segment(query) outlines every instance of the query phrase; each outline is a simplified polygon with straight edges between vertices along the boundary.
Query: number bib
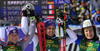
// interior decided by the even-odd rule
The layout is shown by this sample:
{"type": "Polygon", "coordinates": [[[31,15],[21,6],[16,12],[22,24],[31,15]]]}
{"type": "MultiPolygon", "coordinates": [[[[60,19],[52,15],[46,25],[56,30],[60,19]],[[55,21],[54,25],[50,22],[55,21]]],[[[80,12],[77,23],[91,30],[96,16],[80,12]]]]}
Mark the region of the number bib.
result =
{"type": "Polygon", "coordinates": [[[23,51],[20,45],[16,46],[3,46],[3,51],[23,51]]]}
{"type": "MultiPolygon", "coordinates": [[[[59,51],[59,41],[57,40],[46,40],[46,45],[47,51],[59,51]]],[[[39,42],[36,48],[37,51],[40,51],[40,47],[39,42]]]]}
{"type": "Polygon", "coordinates": [[[85,45],[85,43],[83,43],[84,41],[83,38],[80,43],[80,47],[79,48],[80,48],[80,51],[98,51],[98,48],[99,48],[99,43],[96,43],[96,42],[86,42],[86,45],[85,45]],[[87,45],[87,46],[86,46],[87,45]]]}

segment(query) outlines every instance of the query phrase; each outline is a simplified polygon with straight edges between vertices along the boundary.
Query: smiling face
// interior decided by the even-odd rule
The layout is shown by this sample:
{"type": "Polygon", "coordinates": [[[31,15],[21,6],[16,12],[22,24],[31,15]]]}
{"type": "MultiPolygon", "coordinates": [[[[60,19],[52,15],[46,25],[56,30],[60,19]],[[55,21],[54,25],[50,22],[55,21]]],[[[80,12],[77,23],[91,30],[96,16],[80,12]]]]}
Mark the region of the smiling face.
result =
{"type": "Polygon", "coordinates": [[[55,26],[52,26],[52,25],[46,28],[46,34],[49,36],[53,36],[55,33],[55,26]]]}
{"type": "Polygon", "coordinates": [[[16,43],[19,39],[19,35],[17,33],[13,33],[8,36],[9,40],[10,41],[14,43],[16,43]]]}
{"type": "Polygon", "coordinates": [[[88,28],[84,28],[84,33],[86,38],[88,39],[92,39],[94,36],[94,32],[93,27],[86,27],[88,28]]]}

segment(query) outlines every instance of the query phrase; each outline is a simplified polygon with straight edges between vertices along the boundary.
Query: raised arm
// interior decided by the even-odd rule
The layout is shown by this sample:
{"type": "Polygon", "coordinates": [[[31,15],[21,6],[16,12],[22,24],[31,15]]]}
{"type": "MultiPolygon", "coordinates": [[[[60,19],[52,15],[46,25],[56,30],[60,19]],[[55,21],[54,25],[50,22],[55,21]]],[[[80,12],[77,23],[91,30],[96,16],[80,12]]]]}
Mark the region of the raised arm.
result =
{"type": "MultiPolygon", "coordinates": [[[[68,29],[66,29],[66,31],[69,36],[69,38],[66,38],[66,45],[70,44],[76,41],[77,40],[77,36],[72,30],[68,29]]],[[[63,40],[61,40],[62,45],[63,44],[63,40]]]]}
{"type": "Polygon", "coordinates": [[[67,34],[68,32],[69,38],[66,38],[66,44],[69,44],[75,42],[77,40],[77,36],[72,30],[68,29],[66,29],[67,34]]]}
{"type": "Polygon", "coordinates": [[[21,24],[21,28],[24,34],[27,35],[29,30],[28,29],[28,17],[22,17],[21,24]]]}
{"type": "Polygon", "coordinates": [[[5,41],[5,27],[1,27],[0,30],[0,51],[2,51],[3,46],[5,41]]]}
{"type": "Polygon", "coordinates": [[[0,41],[1,41],[5,42],[5,31],[6,27],[1,27],[0,30],[0,41]]]}
{"type": "Polygon", "coordinates": [[[24,33],[27,34],[26,38],[24,38],[23,40],[22,39],[20,43],[21,43],[21,44],[23,51],[24,51],[24,50],[31,40],[32,41],[32,39],[35,33],[35,28],[36,26],[35,26],[35,17],[34,16],[35,16],[35,8],[34,7],[33,4],[29,3],[23,6],[22,8],[22,16],[23,16],[21,24],[22,24],[21,26],[24,33]],[[30,21],[30,25],[28,30],[28,19],[30,21]],[[24,18],[27,17],[27,18],[24,18]],[[24,41],[24,40],[26,40],[24,41]],[[24,16],[25,16],[25,17],[24,16]],[[29,19],[28,18],[29,18],[29,19]]]}
{"type": "MultiPolygon", "coordinates": [[[[36,28],[35,24],[35,20],[31,21],[30,22],[29,30],[27,35],[28,39],[27,37],[26,41],[23,41],[26,39],[24,39],[20,41],[23,51],[29,43],[30,42],[31,42],[33,37],[35,33],[35,26],[36,28]]],[[[25,20],[27,20],[22,18],[22,22],[23,20],[25,21],[21,23],[24,24],[22,23],[27,22],[25,20]]]]}

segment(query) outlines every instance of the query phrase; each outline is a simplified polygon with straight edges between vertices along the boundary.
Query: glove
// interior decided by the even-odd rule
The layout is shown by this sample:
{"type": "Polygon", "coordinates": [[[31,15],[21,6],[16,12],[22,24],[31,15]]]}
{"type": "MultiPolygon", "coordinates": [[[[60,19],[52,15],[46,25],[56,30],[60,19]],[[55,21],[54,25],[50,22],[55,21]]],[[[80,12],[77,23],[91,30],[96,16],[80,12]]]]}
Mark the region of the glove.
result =
{"type": "MultiPolygon", "coordinates": [[[[64,30],[64,23],[61,23],[61,26],[64,30]]],[[[66,24],[66,29],[69,28],[68,25],[67,21],[66,24]]]]}
{"type": "Polygon", "coordinates": [[[34,10],[30,10],[26,9],[28,10],[22,10],[22,16],[27,16],[25,17],[29,16],[27,17],[35,16],[34,10]]]}
{"type": "Polygon", "coordinates": [[[28,17],[35,16],[34,10],[29,10],[28,9],[27,14],[28,17]]]}
{"type": "Polygon", "coordinates": [[[29,3],[27,4],[26,5],[22,7],[22,16],[27,16],[25,17],[29,16],[27,17],[35,16],[35,12],[34,14],[35,10],[35,9],[33,5],[29,3]]]}
{"type": "Polygon", "coordinates": [[[27,16],[27,11],[26,10],[22,10],[22,16],[28,17],[27,16]]]}

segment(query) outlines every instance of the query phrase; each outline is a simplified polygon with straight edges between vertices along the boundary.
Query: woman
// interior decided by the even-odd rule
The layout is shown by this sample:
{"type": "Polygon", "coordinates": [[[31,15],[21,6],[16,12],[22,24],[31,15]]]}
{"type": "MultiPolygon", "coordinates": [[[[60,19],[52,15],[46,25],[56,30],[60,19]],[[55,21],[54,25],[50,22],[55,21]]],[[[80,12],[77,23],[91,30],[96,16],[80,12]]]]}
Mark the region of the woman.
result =
{"type": "MultiPolygon", "coordinates": [[[[44,21],[46,29],[45,27],[46,32],[45,30],[46,36],[46,43],[47,51],[49,50],[52,51],[58,51],[59,49],[59,43],[58,39],[55,34],[57,32],[55,31],[56,27],[55,22],[51,20],[46,20],[44,21]]],[[[71,30],[67,28],[66,31],[68,34],[70,38],[66,38],[66,45],[67,45],[75,41],[77,38],[76,34],[71,30]]],[[[37,35],[36,33],[33,38],[34,46],[33,47],[34,51],[36,51],[34,50],[40,51],[39,40],[38,36],[37,35]]],[[[27,22],[27,19],[22,19],[25,21],[26,20],[27,22]]],[[[63,40],[61,40],[61,43],[63,43],[63,40]]],[[[24,24],[26,24],[25,22],[24,24]]]]}
{"type": "Polygon", "coordinates": [[[79,36],[77,41],[75,42],[80,45],[79,46],[80,51],[100,51],[100,46],[99,42],[100,44],[99,39],[96,33],[96,28],[94,22],[91,20],[84,20],[82,24],[82,32],[83,36],[79,36]]]}
{"type": "MultiPolygon", "coordinates": [[[[45,30],[46,28],[45,34],[46,32],[46,43],[47,51],[58,51],[59,49],[59,43],[58,39],[55,35],[56,31],[55,32],[56,27],[55,22],[51,20],[45,20],[44,22],[46,27],[45,30]]],[[[26,15],[27,11],[23,11],[23,17],[21,23],[22,21],[21,26],[22,27],[24,28],[22,29],[26,35],[27,31],[34,31],[32,30],[28,30],[28,19],[33,17],[35,16],[31,14],[35,13],[34,12],[32,13],[27,15],[27,13],[26,15]],[[27,16],[28,16],[28,17],[27,18],[27,16]]],[[[76,34],[74,32],[67,28],[66,31],[68,34],[70,38],[66,38],[66,43],[67,45],[75,41],[77,38],[76,34]]],[[[33,40],[34,44],[33,48],[34,50],[32,51],[38,50],[36,51],[40,51],[39,40],[39,36],[38,38],[37,34],[32,33],[34,34],[33,40]]],[[[63,43],[63,40],[61,40],[61,43],[63,43]]],[[[22,9],[28,8],[26,7],[22,9]]],[[[30,9],[29,11],[31,11],[30,9]]],[[[30,20],[31,20],[32,19],[30,19],[30,20]]],[[[35,28],[34,29],[35,31],[35,28]]]]}
{"type": "MultiPolygon", "coordinates": [[[[33,28],[30,30],[33,30],[33,31],[28,34],[27,33],[27,37],[28,37],[26,41],[25,40],[25,39],[20,40],[19,37],[19,32],[17,28],[18,27],[12,26],[10,26],[6,28],[6,32],[7,32],[8,39],[7,43],[5,43],[2,41],[0,41],[0,45],[3,47],[3,51],[8,51],[9,49],[9,51],[14,50],[18,51],[16,50],[20,51],[24,51],[24,50],[29,43],[32,39],[33,37],[33,32],[34,34],[35,30],[32,29],[34,28],[36,27],[32,26],[33,28]],[[30,35],[29,36],[29,34],[30,34],[30,35]]],[[[4,33],[4,32],[3,31],[3,33],[4,33]]]]}
{"type": "MultiPolygon", "coordinates": [[[[35,21],[33,20],[30,21],[30,25],[29,28],[28,28],[28,25],[23,24],[21,25],[22,30],[26,36],[24,39],[21,40],[19,39],[19,32],[18,30],[17,27],[14,26],[10,26],[5,29],[4,32],[2,32],[3,34],[5,31],[6,30],[7,33],[8,39],[7,43],[5,43],[3,41],[0,41],[0,47],[3,49],[3,51],[12,51],[13,50],[13,51],[24,51],[26,47],[32,39],[35,32],[35,21]],[[26,28],[28,29],[26,30],[26,28]],[[30,31],[30,30],[32,30],[30,31]],[[3,46],[1,47],[1,46],[3,46]],[[2,48],[3,47],[3,48],[2,48]]],[[[27,4],[27,6],[32,7],[34,8],[34,6],[32,4],[27,4]]],[[[22,21],[23,19],[28,18],[24,16],[22,17],[22,21]],[[23,18],[23,17],[25,17],[25,18],[23,18]]],[[[24,23],[28,23],[23,21],[21,23],[25,22],[24,23]]],[[[25,11],[25,10],[22,10],[25,11]]],[[[25,9],[25,8],[24,9],[25,9]]],[[[34,10],[34,9],[33,9],[34,10]]],[[[2,35],[2,34],[1,34],[2,35]]],[[[0,37],[1,38],[1,37],[0,37]]]]}

